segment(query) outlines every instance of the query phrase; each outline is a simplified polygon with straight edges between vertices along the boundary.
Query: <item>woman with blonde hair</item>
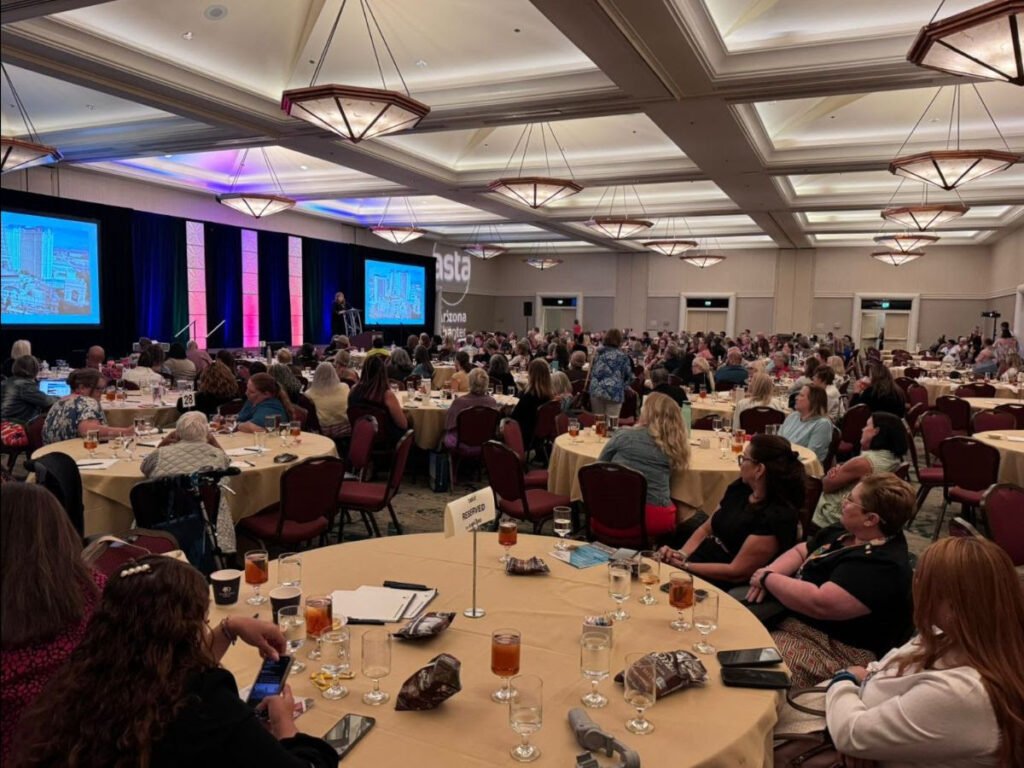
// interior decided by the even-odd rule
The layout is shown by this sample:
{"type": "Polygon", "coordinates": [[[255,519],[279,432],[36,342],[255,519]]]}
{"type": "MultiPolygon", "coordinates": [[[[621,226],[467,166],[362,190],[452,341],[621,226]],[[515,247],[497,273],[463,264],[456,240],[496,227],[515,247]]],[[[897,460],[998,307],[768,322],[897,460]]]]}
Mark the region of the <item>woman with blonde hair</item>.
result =
{"type": "MultiPolygon", "coordinates": [[[[643,473],[647,481],[646,522],[648,537],[652,539],[674,531],[676,524],[676,508],[670,496],[670,479],[672,474],[686,471],[689,458],[689,444],[681,410],[671,398],[661,393],[652,393],[645,398],[638,423],[635,427],[617,430],[603,448],[598,460],[622,464],[643,473]]],[[[599,536],[601,532],[598,526],[593,532],[599,536]]]]}
{"type": "Polygon", "coordinates": [[[835,355],[837,356],[832,356],[827,359],[827,365],[835,372],[835,386],[840,387],[842,383],[847,380],[845,362],[841,356],[835,355]]]}
{"type": "Polygon", "coordinates": [[[843,755],[876,761],[885,767],[918,765],[939,768],[1024,765],[1024,609],[1024,598],[1011,558],[997,544],[979,537],[949,537],[932,544],[921,556],[913,583],[915,638],[865,667],[851,667],[834,675],[826,696],[826,721],[834,743],[843,755]]]}
{"type": "Polygon", "coordinates": [[[316,369],[311,382],[305,393],[315,407],[322,434],[334,438],[346,436],[351,431],[347,415],[349,386],[339,380],[335,366],[330,363],[320,363],[316,369]]]}
{"type": "Polygon", "coordinates": [[[704,357],[698,354],[693,359],[691,366],[691,379],[692,385],[697,392],[703,386],[706,392],[710,393],[715,391],[715,384],[709,361],[704,357]]]}
{"type": "Polygon", "coordinates": [[[766,373],[760,372],[754,374],[750,377],[746,391],[747,396],[741,399],[735,406],[733,418],[733,429],[738,429],[740,425],[740,414],[747,409],[754,407],[773,407],[774,384],[772,378],[766,373]]]}
{"type": "Polygon", "coordinates": [[[553,398],[561,403],[562,413],[568,413],[572,407],[573,399],[572,384],[564,371],[555,371],[551,377],[552,382],[553,398]]]}

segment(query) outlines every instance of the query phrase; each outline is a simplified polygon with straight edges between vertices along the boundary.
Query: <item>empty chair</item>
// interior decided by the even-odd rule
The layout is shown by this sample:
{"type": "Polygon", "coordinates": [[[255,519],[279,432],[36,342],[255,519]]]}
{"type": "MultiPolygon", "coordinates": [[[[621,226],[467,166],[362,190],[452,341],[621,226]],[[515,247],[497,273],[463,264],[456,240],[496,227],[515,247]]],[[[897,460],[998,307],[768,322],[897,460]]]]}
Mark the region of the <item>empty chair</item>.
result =
{"type": "MultiPolygon", "coordinates": [[[[630,387],[624,390],[624,398],[619,417],[620,423],[629,422],[636,419],[639,412],[639,404],[641,396],[635,389],[630,387]]],[[[638,383],[642,387],[643,377],[634,378],[634,383],[638,383]]]]}
{"type": "Polygon", "coordinates": [[[783,412],[771,407],[758,406],[744,409],[740,414],[740,426],[747,434],[765,434],[767,425],[780,425],[784,422],[786,417],[783,412]]]}
{"type": "Polygon", "coordinates": [[[555,426],[556,436],[560,436],[568,432],[570,418],[568,414],[564,413],[559,413],[555,419],[555,426]]]}
{"type": "MultiPolygon", "coordinates": [[[[1016,429],[1024,429],[1024,403],[1005,403],[998,405],[993,411],[1001,413],[1010,413],[1015,417],[1016,429]]],[[[31,432],[30,437],[31,440],[31,432]]]]}
{"type": "Polygon", "coordinates": [[[300,393],[293,405],[292,420],[296,420],[300,421],[302,431],[320,434],[321,428],[316,406],[314,402],[307,395],[300,393]],[[305,413],[300,413],[298,409],[302,409],[305,413]]]}
{"type": "Polygon", "coordinates": [[[81,476],[76,462],[70,455],[59,452],[52,452],[31,461],[27,468],[36,475],[36,482],[49,490],[57,497],[79,535],[84,535],[84,509],[81,476]]]}
{"type": "Polygon", "coordinates": [[[464,459],[479,460],[482,447],[487,441],[494,439],[501,414],[496,409],[488,406],[474,406],[460,412],[456,417],[456,444],[448,450],[450,466],[451,488],[454,489],[460,464],[464,459]]]}
{"type": "Polygon", "coordinates": [[[848,410],[842,419],[840,440],[837,452],[838,458],[847,458],[859,452],[861,434],[864,427],[871,414],[871,410],[867,404],[858,404],[848,410]]]}
{"type": "Polygon", "coordinates": [[[912,434],[917,431],[917,423],[919,418],[927,409],[927,405],[919,403],[915,403],[908,408],[904,418],[912,434]]]}
{"type": "Polygon", "coordinates": [[[1014,430],[1016,427],[1016,418],[1014,414],[1006,412],[998,412],[994,410],[982,410],[975,413],[971,420],[971,434],[976,434],[984,432],[1002,430],[1014,430]]]}
{"type": "Polygon", "coordinates": [[[360,513],[368,527],[377,536],[381,535],[374,513],[387,508],[396,533],[401,534],[403,530],[391,502],[399,490],[413,440],[413,430],[407,430],[396,446],[392,463],[386,482],[363,482],[355,481],[343,483],[337,498],[339,507],[345,512],[352,510],[360,513]]]}
{"type": "Polygon", "coordinates": [[[981,503],[984,518],[992,539],[1009,554],[1015,566],[1024,566],[1024,488],[1011,483],[1000,483],[992,486],[984,493],[981,503]]]}
{"type": "Polygon", "coordinates": [[[713,430],[713,420],[717,417],[710,415],[708,415],[694,420],[691,426],[691,430],[713,430]]]}
{"type": "Polygon", "coordinates": [[[948,415],[936,410],[924,412],[919,420],[919,426],[925,451],[925,459],[928,466],[932,466],[933,458],[940,461],[939,456],[939,447],[946,438],[954,436],[952,428],[952,422],[948,415]]]}
{"type": "Polygon", "coordinates": [[[559,401],[554,400],[544,403],[538,407],[533,439],[533,446],[543,449],[546,458],[550,452],[550,445],[557,435],[555,421],[556,416],[561,412],[561,405],[559,401]]]}
{"type": "Polygon", "coordinates": [[[944,395],[937,398],[935,408],[950,417],[953,435],[967,435],[970,427],[971,410],[969,404],[961,397],[950,395],[944,395]]]}
{"type": "Polygon", "coordinates": [[[936,466],[932,464],[932,456],[938,458],[940,446],[943,440],[952,436],[951,425],[948,416],[935,410],[922,413],[919,423],[925,449],[926,466],[920,466],[915,442],[912,434],[908,435],[908,445],[919,485],[915,510],[907,525],[911,524],[932,489],[942,487],[944,480],[944,472],[941,465],[936,466]]]}
{"type": "Polygon", "coordinates": [[[907,400],[909,405],[913,405],[920,404],[927,408],[929,404],[927,388],[919,384],[916,384],[907,390],[907,400]]]}
{"type": "Polygon", "coordinates": [[[915,366],[909,366],[904,369],[904,376],[913,379],[918,379],[926,373],[925,369],[915,366]]]}
{"type": "Polygon", "coordinates": [[[902,389],[905,394],[909,396],[909,391],[913,386],[919,386],[914,378],[902,376],[895,379],[895,383],[902,389]]]}
{"type": "Polygon", "coordinates": [[[842,436],[842,432],[837,426],[833,425],[832,432],[832,436],[829,447],[823,467],[826,472],[834,466],[842,436]]]}
{"type": "Polygon", "coordinates": [[[961,385],[955,390],[954,395],[963,398],[971,397],[975,398],[986,397],[995,397],[996,391],[993,385],[981,382],[975,382],[967,384],[961,385]]]}
{"type": "Polygon", "coordinates": [[[587,539],[599,541],[610,546],[643,549],[651,547],[651,543],[648,538],[645,506],[647,487],[646,479],[642,473],[622,465],[609,462],[596,462],[580,468],[578,476],[586,517],[587,539]]]}
{"type": "Polygon", "coordinates": [[[984,492],[990,486],[997,482],[1000,460],[999,450],[972,438],[957,435],[944,440],[940,446],[940,455],[944,471],[943,488],[944,503],[932,539],[937,540],[949,503],[960,503],[964,512],[977,508],[981,503],[984,492]]]}
{"type": "Polygon", "coordinates": [[[548,469],[535,469],[526,471],[526,455],[519,423],[512,418],[504,418],[500,424],[500,429],[502,440],[519,458],[525,472],[524,477],[526,488],[546,489],[548,482],[548,469]]]}
{"type": "Polygon", "coordinates": [[[522,464],[513,450],[499,441],[490,441],[483,446],[484,461],[495,498],[498,518],[503,514],[514,519],[526,521],[532,524],[534,533],[540,533],[543,523],[552,518],[555,506],[570,506],[570,500],[568,496],[552,493],[542,489],[526,489],[522,464]]]}

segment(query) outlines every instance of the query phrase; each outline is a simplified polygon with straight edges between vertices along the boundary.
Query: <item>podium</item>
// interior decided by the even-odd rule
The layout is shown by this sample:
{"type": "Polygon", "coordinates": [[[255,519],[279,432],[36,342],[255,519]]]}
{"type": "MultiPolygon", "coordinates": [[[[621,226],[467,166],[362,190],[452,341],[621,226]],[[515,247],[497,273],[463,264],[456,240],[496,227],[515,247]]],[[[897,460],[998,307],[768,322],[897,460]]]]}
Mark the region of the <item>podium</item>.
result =
{"type": "Polygon", "coordinates": [[[362,323],[360,310],[352,308],[341,313],[344,327],[344,332],[350,339],[362,332],[362,323]]]}

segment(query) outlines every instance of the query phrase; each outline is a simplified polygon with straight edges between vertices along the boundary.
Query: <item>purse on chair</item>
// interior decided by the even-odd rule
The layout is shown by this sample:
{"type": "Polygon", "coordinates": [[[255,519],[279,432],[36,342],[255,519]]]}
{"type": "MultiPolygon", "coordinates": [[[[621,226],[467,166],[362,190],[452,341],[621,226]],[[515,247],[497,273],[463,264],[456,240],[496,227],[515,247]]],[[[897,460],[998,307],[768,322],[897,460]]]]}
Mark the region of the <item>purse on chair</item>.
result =
{"type": "MultiPolygon", "coordinates": [[[[807,733],[775,733],[774,738],[773,756],[775,768],[843,768],[845,761],[834,745],[826,728],[807,733]]],[[[800,712],[824,718],[826,711],[799,704],[794,700],[800,696],[815,693],[824,694],[828,687],[823,685],[814,687],[793,689],[786,692],[787,704],[800,712]]]]}

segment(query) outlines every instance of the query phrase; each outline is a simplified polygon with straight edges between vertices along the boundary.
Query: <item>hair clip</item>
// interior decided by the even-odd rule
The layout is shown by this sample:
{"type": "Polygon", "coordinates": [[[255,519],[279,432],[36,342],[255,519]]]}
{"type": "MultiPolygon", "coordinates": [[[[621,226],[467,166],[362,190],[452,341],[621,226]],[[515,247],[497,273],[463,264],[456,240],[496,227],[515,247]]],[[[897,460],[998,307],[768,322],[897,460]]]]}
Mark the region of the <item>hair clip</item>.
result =
{"type": "Polygon", "coordinates": [[[152,570],[150,564],[142,564],[127,568],[121,571],[119,575],[123,578],[142,573],[147,573],[152,570]]]}

